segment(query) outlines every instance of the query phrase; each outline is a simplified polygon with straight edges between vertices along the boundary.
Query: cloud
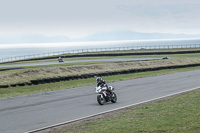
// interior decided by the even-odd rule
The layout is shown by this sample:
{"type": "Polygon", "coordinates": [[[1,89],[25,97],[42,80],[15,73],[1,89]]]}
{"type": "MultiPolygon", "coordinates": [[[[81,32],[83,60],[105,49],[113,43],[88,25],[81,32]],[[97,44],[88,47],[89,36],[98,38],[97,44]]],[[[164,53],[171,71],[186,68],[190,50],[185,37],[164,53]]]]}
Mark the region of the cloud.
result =
{"type": "Polygon", "coordinates": [[[200,4],[196,4],[192,3],[195,1],[191,1],[191,3],[187,3],[183,1],[177,4],[175,0],[175,4],[174,2],[170,3],[170,2],[166,3],[162,3],[160,2],[152,4],[150,2],[146,4],[142,4],[122,5],[117,8],[126,14],[127,14],[129,13],[131,18],[134,18],[134,22],[132,21],[135,25],[139,25],[134,30],[136,31],[149,32],[172,33],[193,33],[191,34],[199,33],[200,27],[200,12],[199,7],[200,9],[200,4]]]}
{"type": "Polygon", "coordinates": [[[85,1],[77,0],[16,0],[7,0],[5,1],[0,1],[0,35],[21,34],[29,33],[36,34],[42,34],[46,36],[56,36],[58,35],[67,36],[71,38],[81,38],[93,34],[97,32],[101,32],[119,30],[131,30],[141,32],[148,32],[177,33],[200,33],[200,10],[198,10],[200,7],[200,1],[196,0],[169,0],[165,1],[155,0],[125,0],[83,0],[85,1]]]}
{"type": "Polygon", "coordinates": [[[186,18],[190,17],[191,18],[195,16],[200,16],[200,12],[199,7],[200,9],[200,4],[176,4],[158,5],[154,5],[141,4],[137,5],[132,5],[124,6],[120,6],[119,9],[123,11],[131,12],[133,16],[134,15],[144,17],[148,17],[152,18],[156,17],[160,17],[161,18],[166,16],[164,15],[170,15],[174,16],[179,15],[183,15],[181,16],[186,18]]]}

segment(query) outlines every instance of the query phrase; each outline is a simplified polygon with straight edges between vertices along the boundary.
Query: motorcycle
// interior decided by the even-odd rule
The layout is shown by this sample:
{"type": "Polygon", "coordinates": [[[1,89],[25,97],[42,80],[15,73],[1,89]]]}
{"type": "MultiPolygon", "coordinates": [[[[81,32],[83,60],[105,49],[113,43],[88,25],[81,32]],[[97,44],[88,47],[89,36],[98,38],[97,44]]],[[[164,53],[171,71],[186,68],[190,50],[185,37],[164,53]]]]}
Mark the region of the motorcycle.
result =
{"type": "Polygon", "coordinates": [[[102,86],[98,86],[97,88],[96,86],[96,93],[98,93],[97,98],[97,100],[100,105],[104,105],[106,102],[110,102],[111,100],[112,103],[116,103],[117,101],[117,95],[115,93],[114,91],[113,93],[114,87],[110,86],[109,85],[108,90],[106,86],[100,87],[102,86]]]}

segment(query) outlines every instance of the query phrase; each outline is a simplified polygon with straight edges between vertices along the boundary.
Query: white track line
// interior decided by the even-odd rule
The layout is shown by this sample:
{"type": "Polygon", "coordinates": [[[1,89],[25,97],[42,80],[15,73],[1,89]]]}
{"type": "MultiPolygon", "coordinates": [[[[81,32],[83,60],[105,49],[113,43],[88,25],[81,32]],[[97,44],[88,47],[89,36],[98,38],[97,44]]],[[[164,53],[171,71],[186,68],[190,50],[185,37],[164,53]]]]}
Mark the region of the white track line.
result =
{"type": "Polygon", "coordinates": [[[24,133],[32,133],[44,130],[50,128],[66,124],[81,120],[92,117],[103,114],[114,111],[126,108],[137,105],[145,103],[156,100],[171,96],[187,92],[194,90],[199,89],[200,87],[196,87],[196,88],[189,89],[184,91],[179,91],[181,92],[174,93],[164,96],[156,98],[141,102],[129,105],[114,109],[110,110],[95,114],[91,115],[76,119],[73,120],[60,123],[45,127],[33,130],[26,132],[24,133]]]}

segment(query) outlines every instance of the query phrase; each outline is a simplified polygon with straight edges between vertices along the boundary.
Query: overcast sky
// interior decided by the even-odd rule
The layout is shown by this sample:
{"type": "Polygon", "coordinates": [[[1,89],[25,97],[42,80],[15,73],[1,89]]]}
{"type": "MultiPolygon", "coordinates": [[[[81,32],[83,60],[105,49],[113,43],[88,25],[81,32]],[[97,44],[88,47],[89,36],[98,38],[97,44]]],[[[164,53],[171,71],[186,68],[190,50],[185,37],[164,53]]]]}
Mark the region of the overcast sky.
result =
{"type": "Polygon", "coordinates": [[[97,32],[103,32],[121,30],[130,30],[139,32],[158,33],[177,33],[200,34],[200,0],[0,0],[0,36],[13,36],[21,34],[39,34],[49,36],[66,36],[72,38],[78,38],[87,36],[97,32]]]}

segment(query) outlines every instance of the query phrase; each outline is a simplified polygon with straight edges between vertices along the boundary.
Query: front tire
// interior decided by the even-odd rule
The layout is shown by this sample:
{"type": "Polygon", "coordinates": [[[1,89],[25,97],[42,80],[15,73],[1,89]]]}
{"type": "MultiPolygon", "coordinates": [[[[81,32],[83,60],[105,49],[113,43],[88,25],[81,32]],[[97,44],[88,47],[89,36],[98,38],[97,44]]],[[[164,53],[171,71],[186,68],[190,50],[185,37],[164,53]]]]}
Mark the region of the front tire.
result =
{"type": "Polygon", "coordinates": [[[112,95],[112,99],[111,102],[114,103],[118,102],[117,101],[117,96],[113,91],[112,95]]]}
{"type": "Polygon", "coordinates": [[[105,103],[105,98],[103,97],[100,96],[102,95],[98,95],[97,98],[97,100],[100,105],[104,105],[105,103]]]}

